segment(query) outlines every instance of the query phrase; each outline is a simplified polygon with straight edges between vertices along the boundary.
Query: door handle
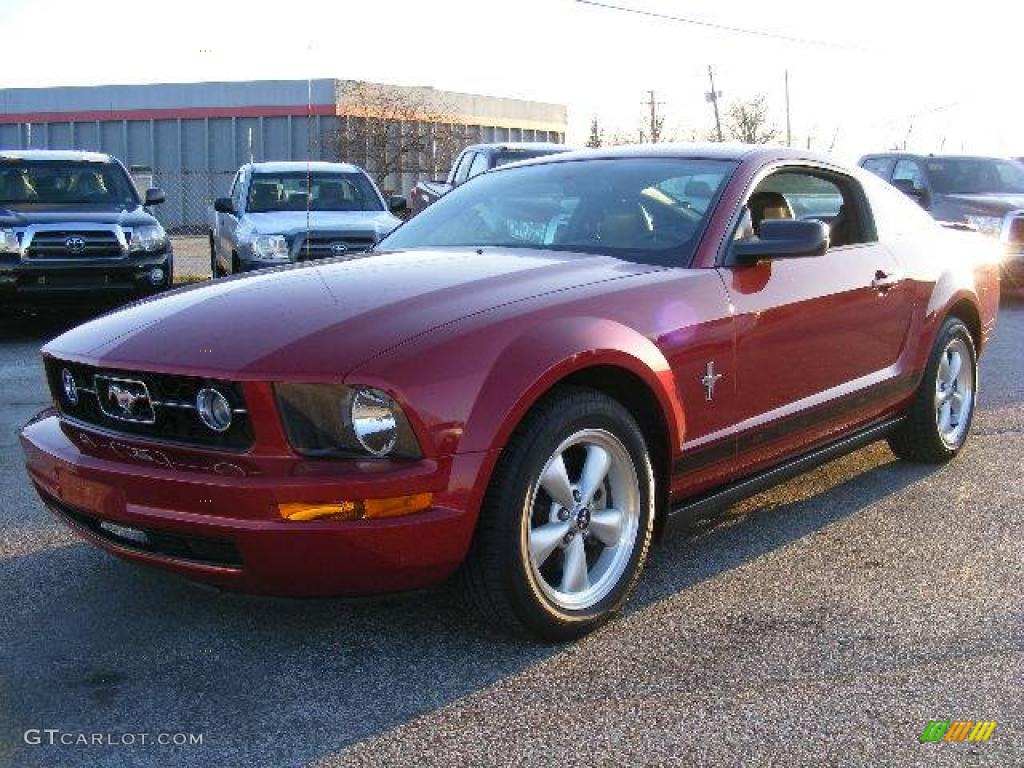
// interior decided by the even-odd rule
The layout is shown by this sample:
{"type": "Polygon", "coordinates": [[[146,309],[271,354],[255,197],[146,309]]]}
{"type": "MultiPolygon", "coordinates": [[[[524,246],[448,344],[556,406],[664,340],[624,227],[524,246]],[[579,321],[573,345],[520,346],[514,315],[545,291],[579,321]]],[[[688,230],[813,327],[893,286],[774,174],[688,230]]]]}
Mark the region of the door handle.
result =
{"type": "Polygon", "coordinates": [[[901,281],[902,277],[898,272],[887,273],[882,270],[877,270],[871,283],[872,288],[882,292],[886,292],[895,286],[901,281]]]}

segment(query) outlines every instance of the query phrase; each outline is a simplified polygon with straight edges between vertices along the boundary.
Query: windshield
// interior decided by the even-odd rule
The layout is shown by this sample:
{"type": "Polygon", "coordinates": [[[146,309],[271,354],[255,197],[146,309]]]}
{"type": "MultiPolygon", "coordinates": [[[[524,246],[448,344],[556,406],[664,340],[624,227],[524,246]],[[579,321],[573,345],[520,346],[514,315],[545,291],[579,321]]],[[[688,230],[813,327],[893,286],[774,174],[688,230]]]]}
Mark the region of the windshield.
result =
{"type": "Polygon", "coordinates": [[[131,181],[123,169],[115,163],[60,161],[35,161],[15,159],[0,159],[0,204],[22,205],[29,204],[100,204],[133,207],[138,205],[138,196],[131,181]]]}
{"type": "Polygon", "coordinates": [[[298,171],[280,174],[258,173],[253,175],[246,208],[247,212],[304,211],[308,209],[314,211],[383,211],[383,205],[369,178],[361,173],[311,173],[298,171]]]}
{"type": "Polygon", "coordinates": [[[933,189],[940,194],[978,194],[989,193],[1024,194],[1024,165],[1015,161],[980,158],[945,158],[927,160],[927,168],[933,189]]]}
{"type": "Polygon", "coordinates": [[[710,203],[737,165],[733,162],[685,159],[625,158],[548,163],[503,170],[480,175],[441,198],[382,241],[377,250],[394,250],[449,246],[482,247],[518,247],[605,254],[640,263],[670,266],[687,264],[703,231],[710,203]]]}

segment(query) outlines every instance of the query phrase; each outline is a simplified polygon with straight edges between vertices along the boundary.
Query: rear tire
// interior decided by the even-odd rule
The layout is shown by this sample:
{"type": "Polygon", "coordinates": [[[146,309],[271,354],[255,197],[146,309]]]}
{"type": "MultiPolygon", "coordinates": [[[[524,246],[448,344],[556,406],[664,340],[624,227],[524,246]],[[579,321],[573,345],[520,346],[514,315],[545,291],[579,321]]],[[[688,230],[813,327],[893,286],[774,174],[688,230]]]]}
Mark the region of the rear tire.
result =
{"type": "Polygon", "coordinates": [[[887,440],[891,448],[899,458],[926,463],[944,463],[956,456],[966,442],[974,415],[977,387],[977,357],[973,339],[967,327],[959,318],[950,317],[943,324],[938,334],[922,381],[905,418],[887,440]]]}
{"type": "Polygon", "coordinates": [[[654,525],[654,475],[643,433],[630,413],[616,400],[596,391],[568,387],[541,401],[524,419],[503,449],[482,506],[476,532],[459,577],[466,598],[479,614],[510,629],[555,641],[569,640],[593,631],[622,607],[635,585],[646,562],[654,525]]]}

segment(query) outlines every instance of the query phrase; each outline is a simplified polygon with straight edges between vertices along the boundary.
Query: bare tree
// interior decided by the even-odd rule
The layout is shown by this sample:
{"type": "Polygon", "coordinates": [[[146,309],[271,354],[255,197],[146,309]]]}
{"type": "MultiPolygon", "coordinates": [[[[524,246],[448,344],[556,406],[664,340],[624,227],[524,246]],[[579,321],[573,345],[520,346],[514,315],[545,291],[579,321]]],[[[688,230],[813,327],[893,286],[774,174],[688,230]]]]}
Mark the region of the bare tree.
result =
{"type": "Polygon", "coordinates": [[[341,106],[341,126],[332,138],[335,153],[339,159],[359,163],[372,175],[384,191],[392,191],[401,186],[403,173],[438,175],[448,168],[465,141],[465,127],[439,93],[431,88],[416,88],[350,81],[342,85],[339,101],[341,106]]]}
{"type": "Polygon", "coordinates": [[[765,94],[759,94],[750,100],[733,102],[728,108],[725,118],[725,126],[728,136],[735,141],[750,144],[768,144],[777,138],[779,134],[778,128],[769,122],[767,100],[765,94]]]}

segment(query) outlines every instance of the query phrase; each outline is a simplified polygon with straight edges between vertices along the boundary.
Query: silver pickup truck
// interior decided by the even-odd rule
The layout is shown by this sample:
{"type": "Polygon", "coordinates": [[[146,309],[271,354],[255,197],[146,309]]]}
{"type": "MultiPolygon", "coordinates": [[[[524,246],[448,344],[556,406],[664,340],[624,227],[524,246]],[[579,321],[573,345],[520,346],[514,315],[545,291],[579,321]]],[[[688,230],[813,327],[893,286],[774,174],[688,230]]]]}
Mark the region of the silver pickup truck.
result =
{"type": "Polygon", "coordinates": [[[232,183],[229,197],[216,199],[210,232],[211,270],[214,277],[291,262],[340,256],[365,251],[402,222],[395,214],[407,208],[404,197],[395,195],[386,201],[366,172],[351,164],[320,162],[266,162],[246,164],[239,169],[232,183]]]}
{"type": "Polygon", "coordinates": [[[456,159],[446,179],[419,182],[410,193],[412,214],[418,213],[455,187],[488,170],[510,163],[571,150],[568,146],[558,144],[535,142],[507,142],[494,144],[476,144],[466,147],[456,159]]]}

